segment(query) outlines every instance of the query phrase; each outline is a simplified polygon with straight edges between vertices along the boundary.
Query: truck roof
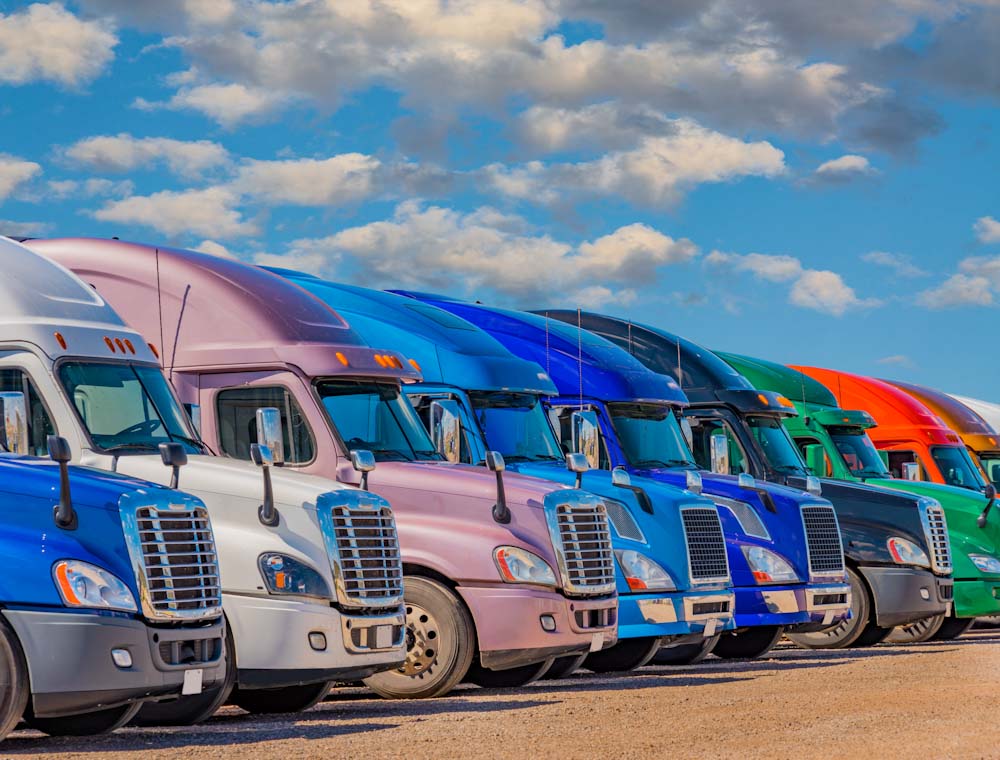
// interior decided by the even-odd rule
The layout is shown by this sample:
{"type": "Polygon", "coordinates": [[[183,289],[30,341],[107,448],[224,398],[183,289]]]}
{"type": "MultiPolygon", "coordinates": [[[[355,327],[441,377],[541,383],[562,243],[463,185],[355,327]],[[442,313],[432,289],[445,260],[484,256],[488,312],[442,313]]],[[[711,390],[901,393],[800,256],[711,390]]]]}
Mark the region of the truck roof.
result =
{"type": "Polygon", "coordinates": [[[83,238],[29,240],[28,246],[73,270],[113,304],[126,321],[159,346],[164,366],[175,369],[294,364],[310,375],[345,374],[413,379],[420,375],[392,352],[374,352],[340,315],[305,290],[286,279],[240,261],[192,251],[114,240],[83,238]]]}
{"type": "Polygon", "coordinates": [[[1000,435],[984,418],[964,404],[942,392],[922,386],[893,380],[884,380],[888,383],[907,393],[921,402],[942,419],[945,424],[957,433],[969,447],[976,451],[997,450],[1000,446],[1000,435]]]}
{"type": "Polygon", "coordinates": [[[754,357],[719,351],[715,354],[725,361],[756,387],[769,389],[785,396],[796,402],[802,402],[819,406],[836,408],[838,404],[835,396],[822,383],[792,367],[754,357]]]}
{"type": "Polygon", "coordinates": [[[516,357],[494,338],[468,321],[435,306],[397,294],[333,282],[291,270],[267,267],[267,269],[291,280],[307,290],[348,319],[352,327],[370,344],[392,346],[415,362],[425,382],[452,383],[460,377],[462,387],[470,390],[524,392],[552,395],[558,391],[540,365],[516,357]]]}
{"type": "Polygon", "coordinates": [[[610,342],[584,329],[536,314],[483,306],[478,304],[414,293],[409,295],[433,304],[465,319],[485,330],[517,356],[538,363],[554,381],[560,395],[571,396],[582,395],[607,401],[642,401],[677,404],[687,404],[686,397],[672,378],[651,371],[636,359],[610,342]]]}
{"type": "Polygon", "coordinates": [[[1000,430],[1000,404],[995,403],[954,394],[947,394],[981,416],[994,430],[1000,430]]]}

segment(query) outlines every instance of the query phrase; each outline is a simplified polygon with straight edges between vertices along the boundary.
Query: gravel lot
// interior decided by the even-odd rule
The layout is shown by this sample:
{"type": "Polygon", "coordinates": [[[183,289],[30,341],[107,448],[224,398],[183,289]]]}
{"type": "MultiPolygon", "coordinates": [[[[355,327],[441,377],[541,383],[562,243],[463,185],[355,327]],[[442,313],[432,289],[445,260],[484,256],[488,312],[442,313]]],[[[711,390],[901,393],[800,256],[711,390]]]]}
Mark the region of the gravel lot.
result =
{"type": "Polygon", "coordinates": [[[325,702],[305,714],[256,719],[229,707],[206,725],[187,729],[125,729],[112,736],[86,740],[49,739],[28,731],[16,732],[0,749],[0,756],[119,757],[142,754],[144,758],[209,757],[392,757],[425,758],[489,756],[522,757],[620,757],[626,749],[631,757],[803,757],[822,752],[837,756],[902,757],[1000,757],[1000,631],[979,631],[953,642],[843,651],[810,652],[783,646],[766,660],[734,663],[714,659],[695,667],[648,667],[631,675],[611,678],[585,674],[505,692],[463,688],[446,699],[389,703],[357,689],[339,689],[325,702]]]}

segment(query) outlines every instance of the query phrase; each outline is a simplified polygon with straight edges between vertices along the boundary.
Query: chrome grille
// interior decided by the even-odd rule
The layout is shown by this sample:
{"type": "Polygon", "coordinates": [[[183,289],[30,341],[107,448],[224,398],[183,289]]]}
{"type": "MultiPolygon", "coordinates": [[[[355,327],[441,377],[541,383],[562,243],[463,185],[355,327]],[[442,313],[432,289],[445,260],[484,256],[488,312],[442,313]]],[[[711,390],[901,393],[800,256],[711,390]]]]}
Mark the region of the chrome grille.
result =
{"type": "Polygon", "coordinates": [[[949,535],[944,510],[938,503],[921,503],[921,516],[927,542],[930,549],[931,568],[936,574],[948,574],[952,572],[952,564],[949,535]]]}
{"type": "Polygon", "coordinates": [[[613,593],[615,589],[615,564],[605,503],[598,498],[577,492],[577,496],[568,498],[557,491],[546,496],[546,516],[559,562],[565,594],[573,596],[600,596],[613,593]]]}
{"type": "Polygon", "coordinates": [[[813,575],[843,575],[845,566],[839,524],[834,510],[831,506],[815,504],[801,506],[801,514],[806,537],[810,572],[813,575]]]}
{"type": "Polygon", "coordinates": [[[730,577],[725,539],[717,509],[713,507],[691,507],[680,509],[687,543],[692,583],[698,584],[727,582],[730,577]]]}
{"type": "Polygon", "coordinates": [[[334,550],[332,559],[339,603],[351,607],[383,608],[399,606],[403,594],[403,569],[394,516],[387,502],[375,496],[336,504],[329,509],[329,530],[334,550]]]}
{"type": "Polygon", "coordinates": [[[645,537],[632,514],[624,504],[612,499],[605,499],[604,501],[609,519],[616,533],[622,538],[645,543],[645,537]]]}
{"type": "Polygon", "coordinates": [[[134,519],[125,522],[133,557],[141,572],[140,581],[144,615],[153,620],[197,619],[216,616],[221,613],[221,583],[213,534],[207,510],[202,506],[190,503],[159,506],[140,506],[134,510],[134,519]]]}

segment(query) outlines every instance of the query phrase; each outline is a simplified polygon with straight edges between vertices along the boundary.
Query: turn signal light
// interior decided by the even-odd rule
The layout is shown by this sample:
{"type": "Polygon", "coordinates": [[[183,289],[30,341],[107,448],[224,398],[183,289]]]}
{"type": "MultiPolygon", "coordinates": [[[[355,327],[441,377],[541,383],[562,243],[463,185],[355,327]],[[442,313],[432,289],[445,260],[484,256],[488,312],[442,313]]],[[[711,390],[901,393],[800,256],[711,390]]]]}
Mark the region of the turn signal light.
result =
{"type": "Polygon", "coordinates": [[[782,395],[780,395],[776,398],[780,405],[789,408],[793,408],[794,404],[786,397],[782,395]]]}
{"type": "Polygon", "coordinates": [[[767,397],[763,394],[758,394],[758,398],[763,405],[767,406],[769,405],[769,401],[767,397]]]}
{"type": "Polygon", "coordinates": [[[338,360],[343,366],[349,366],[349,362],[346,356],[341,352],[336,352],[335,356],[338,360]]]}
{"type": "Polygon", "coordinates": [[[61,347],[64,351],[67,347],[67,343],[63,335],[59,332],[54,332],[54,336],[56,340],[61,347]]]}
{"type": "Polygon", "coordinates": [[[408,360],[409,364],[416,370],[419,372],[423,372],[420,366],[417,361],[412,358],[408,360]]]}

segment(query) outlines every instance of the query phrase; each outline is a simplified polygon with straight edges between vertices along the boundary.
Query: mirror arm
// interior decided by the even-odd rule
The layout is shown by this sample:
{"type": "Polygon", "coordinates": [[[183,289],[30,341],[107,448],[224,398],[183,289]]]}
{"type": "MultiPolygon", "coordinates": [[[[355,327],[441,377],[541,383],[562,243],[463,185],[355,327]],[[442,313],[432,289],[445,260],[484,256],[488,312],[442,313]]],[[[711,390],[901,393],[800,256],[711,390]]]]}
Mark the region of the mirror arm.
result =
{"type": "Polygon", "coordinates": [[[977,517],[977,526],[982,529],[986,527],[988,516],[990,511],[994,505],[995,501],[995,496],[994,498],[990,498],[981,514],[977,517]]]}
{"type": "Polygon", "coordinates": [[[179,480],[180,466],[176,464],[172,466],[172,473],[169,488],[175,490],[179,489],[179,480]]]}
{"type": "Polygon", "coordinates": [[[503,478],[503,473],[500,469],[496,471],[497,491],[497,501],[493,508],[492,513],[494,519],[497,523],[504,524],[509,524],[511,520],[511,513],[506,502],[505,490],[503,478]]]}
{"type": "Polygon", "coordinates": [[[360,485],[360,489],[365,491],[369,490],[368,483],[368,471],[362,471],[361,474],[360,485]]]}
{"type": "Polygon", "coordinates": [[[67,461],[59,461],[60,479],[60,498],[59,503],[53,510],[54,520],[57,526],[66,530],[76,530],[78,526],[78,518],[72,503],[68,465],[67,461]]]}
{"type": "Polygon", "coordinates": [[[258,511],[259,520],[264,525],[271,527],[275,527],[279,524],[280,516],[275,506],[271,476],[269,467],[263,466],[262,471],[264,486],[264,495],[263,502],[258,511]]]}

